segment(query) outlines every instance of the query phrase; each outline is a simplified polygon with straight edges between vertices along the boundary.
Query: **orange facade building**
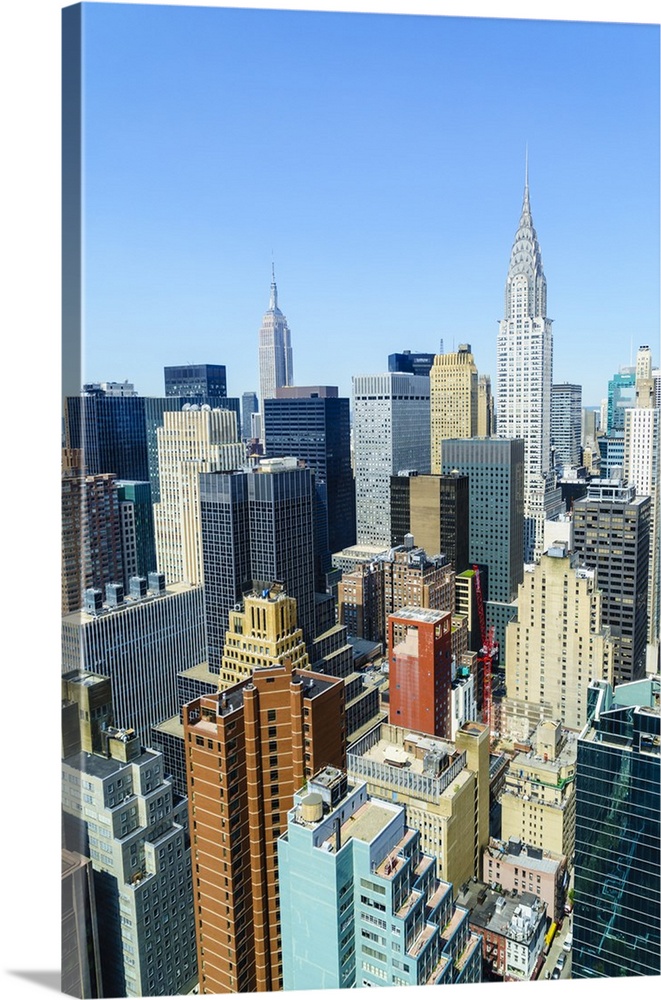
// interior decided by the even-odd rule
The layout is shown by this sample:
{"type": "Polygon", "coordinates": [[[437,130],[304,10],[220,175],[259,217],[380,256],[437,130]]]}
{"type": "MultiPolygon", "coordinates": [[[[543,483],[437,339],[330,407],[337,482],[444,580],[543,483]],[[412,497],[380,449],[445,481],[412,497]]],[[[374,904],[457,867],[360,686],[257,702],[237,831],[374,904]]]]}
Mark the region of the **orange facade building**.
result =
{"type": "Polygon", "coordinates": [[[283,989],[278,891],[277,839],[287,828],[287,812],[292,808],[294,792],[301,790],[307,778],[326,765],[346,767],[346,735],[343,681],[305,670],[297,670],[289,663],[255,669],[252,677],[216,694],[201,697],[183,707],[200,981],[200,993],[275,991],[283,989]]]}
{"type": "Polygon", "coordinates": [[[450,612],[416,607],[406,607],[388,617],[389,684],[390,724],[436,736],[451,739],[452,631],[452,616],[450,612]]]}

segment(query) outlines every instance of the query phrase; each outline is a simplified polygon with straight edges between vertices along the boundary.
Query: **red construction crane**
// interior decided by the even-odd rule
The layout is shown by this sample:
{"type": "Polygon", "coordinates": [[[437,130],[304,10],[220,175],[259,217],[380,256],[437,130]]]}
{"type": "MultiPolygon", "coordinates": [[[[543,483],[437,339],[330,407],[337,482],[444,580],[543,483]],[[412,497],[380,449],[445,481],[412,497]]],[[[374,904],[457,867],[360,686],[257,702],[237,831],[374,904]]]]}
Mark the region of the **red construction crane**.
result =
{"type": "Polygon", "coordinates": [[[478,662],[482,664],[483,674],[483,694],[482,715],[483,723],[491,728],[492,720],[492,685],[493,659],[498,650],[498,644],[495,639],[495,626],[491,626],[487,633],[483,598],[480,579],[480,571],[478,565],[473,565],[476,599],[480,629],[480,638],[482,644],[478,658],[478,662]]]}

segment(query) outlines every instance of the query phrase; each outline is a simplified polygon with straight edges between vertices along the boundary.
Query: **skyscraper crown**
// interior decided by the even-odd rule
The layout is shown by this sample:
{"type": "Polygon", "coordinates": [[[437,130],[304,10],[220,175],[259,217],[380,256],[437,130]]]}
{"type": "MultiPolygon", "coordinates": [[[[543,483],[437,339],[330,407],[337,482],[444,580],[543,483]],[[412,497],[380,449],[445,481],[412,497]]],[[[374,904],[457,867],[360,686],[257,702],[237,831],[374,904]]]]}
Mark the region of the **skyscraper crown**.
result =
{"type": "Polygon", "coordinates": [[[546,317],[546,280],[544,275],[541,252],[531,213],[529,192],[527,163],[522,211],[513,243],[506,285],[505,302],[505,318],[514,318],[518,316],[539,317],[546,317]],[[524,284],[519,275],[526,279],[524,284]]]}

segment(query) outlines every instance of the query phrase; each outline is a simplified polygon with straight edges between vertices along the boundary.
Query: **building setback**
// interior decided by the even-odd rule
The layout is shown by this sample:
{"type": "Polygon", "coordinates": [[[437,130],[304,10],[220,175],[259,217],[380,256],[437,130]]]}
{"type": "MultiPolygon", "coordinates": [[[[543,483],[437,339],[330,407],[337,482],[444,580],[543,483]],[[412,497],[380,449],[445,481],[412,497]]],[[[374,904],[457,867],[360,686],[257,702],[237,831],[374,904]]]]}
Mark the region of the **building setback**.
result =
{"type": "Polygon", "coordinates": [[[406,826],[405,810],[397,804],[369,797],[364,782],[350,783],[343,771],[328,766],[308,780],[307,785],[296,793],[288,818],[287,830],[278,841],[282,919],[284,986],[286,990],[460,983],[481,981],[480,939],[468,931],[467,910],[453,906],[451,885],[436,878],[434,859],[421,851],[419,832],[406,826]]]}
{"type": "Polygon", "coordinates": [[[376,726],[348,748],[347,769],[351,780],[366,781],[369,795],[398,802],[406,808],[407,823],[420,831],[422,850],[436,858],[438,877],[457,886],[480,873],[480,857],[489,839],[489,729],[482,724],[471,722],[460,726],[454,741],[441,740],[385,723],[376,726]]]}
{"type": "Polygon", "coordinates": [[[175,798],[170,779],[164,773],[162,754],[142,747],[134,730],[119,729],[107,724],[103,730],[76,735],[80,715],[92,712],[108,720],[108,679],[83,673],[63,679],[63,726],[62,795],[64,848],[90,857],[94,873],[94,896],[99,933],[103,996],[112,997],[183,994],[191,991],[197,982],[193,895],[186,801],[175,798]]]}
{"type": "Polygon", "coordinates": [[[506,677],[508,730],[527,740],[540,721],[558,719],[569,729],[580,730],[587,720],[587,686],[594,678],[612,682],[614,647],[607,628],[602,627],[602,597],[596,586],[595,571],[580,567],[576,558],[570,556],[564,543],[556,543],[542,556],[539,564],[527,567],[523,582],[519,587],[517,619],[507,625],[507,648],[506,677]]]}
{"type": "Polygon", "coordinates": [[[548,721],[540,724],[529,743],[530,751],[516,753],[505,776],[505,784],[501,796],[501,828],[503,841],[518,837],[534,847],[541,847],[554,853],[571,858],[574,850],[575,818],[576,735],[563,732],[559,723],[548,721]]]}
{"type": "Polygon", "coordinates": [[[454,602],[454,569],[445,556],[428,557],[424,549],[412,547],[412,539],[409,535],[405,545],[394,548],[372,562],[357,565],[352,571],[344,573],[338,587],[338,613],[340,622],[345,625],[350,634],[384,644],[387,637],[387,616],[402,607],[409,605],[446,611],[452,610],[454,602]]]}
{"type": "Polygon", "coordinates": [[[278,880],[277,839],[285,828],[295,792],[321,765],[345,766],[344,682],[308,671],[297,671],[286,665],[255,669],[252,678],[217,694],[202,697],[183,707],[189,795],[190,827],[194,832],[193,853],[197,898],[196,921],[201,993],[272,991],[282,989],[282,966],[278,880]]]}
{"type": "Polygon", "coordinates": [[[658,977],[661,951],[661,842],[660,831],[661,799],[659,676],[614,687],[599,681],[592,685],[590,719],[579,738],[576,781],[576,835],[572,975],[575,979],[645,976],[658,977]]]}

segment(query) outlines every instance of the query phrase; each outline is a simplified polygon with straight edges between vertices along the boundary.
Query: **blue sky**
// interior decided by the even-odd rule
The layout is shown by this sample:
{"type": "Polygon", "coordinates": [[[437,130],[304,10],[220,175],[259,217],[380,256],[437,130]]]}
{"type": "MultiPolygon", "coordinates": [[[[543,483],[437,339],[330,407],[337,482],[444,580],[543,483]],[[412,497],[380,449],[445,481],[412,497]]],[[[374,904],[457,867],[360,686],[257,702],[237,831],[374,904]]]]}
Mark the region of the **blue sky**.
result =
{"type": "Polygon", "coordinates": [[[161,394],[163,365],[191,362],[226,363],[230,396],[258,387],[256,337],[268,300],[272,252],[281,306],[291,326],[296,383],[338,384],[342,394],[351,394],[351,375],[386,370],[388,353],[405,349],[431,352],[471,342],[479,371],[495,377],[495,347],[509,254],[521,207],[526,143],[529,150],[531,202],[548,284],[549,313],[554,322],[554,380],[581,382],[586,405],[598,404],[612,375],[643,342],[651,345],[658,365],[659,297],[659,26],[291,11],[86,4],[84,22],[85,379],[133,380],[141,393],[161,394]]]}

